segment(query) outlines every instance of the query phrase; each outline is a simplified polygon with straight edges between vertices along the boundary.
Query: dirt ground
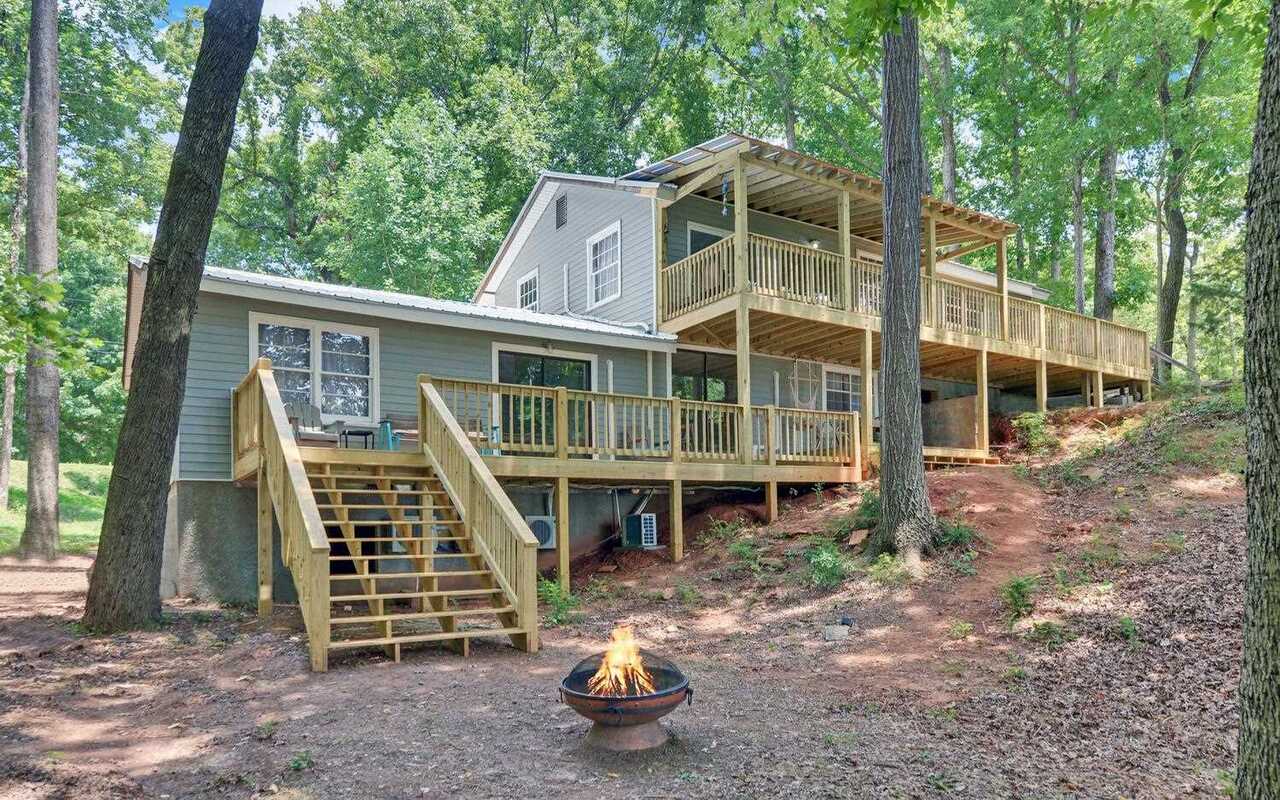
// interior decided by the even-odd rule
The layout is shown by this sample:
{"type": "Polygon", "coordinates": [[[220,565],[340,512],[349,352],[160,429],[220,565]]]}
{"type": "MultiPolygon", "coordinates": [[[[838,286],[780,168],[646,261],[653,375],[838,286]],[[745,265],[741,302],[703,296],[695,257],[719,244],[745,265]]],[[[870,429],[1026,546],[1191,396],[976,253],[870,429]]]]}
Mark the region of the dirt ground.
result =
{"type": "MultiPolygon", "coordinates": [[[[950,552],[934,555],[924,582],[879,581],[861,571],[834,591],[817,590],[805,581],[805,553],[827,525],[859,503],[858,489],[797,495],[773,526],[709,527],[679,566],[633,555],[583,564],[575,588],[584,601],[571,623],[543,629],[543,650],[529,657],[497,642],[475,642],[469,660],[435,648],[412,651],[397,665],[376,654],[336,657],[329,674],[310,674],[298,620],[284,608],[266,625],[245,611],[171,602],[161,629],[104,638],[83,636],[76,627],[85,588],[83,557],[46,565],[0,561],[0,798],[283,798],[918,797],[1222,797],[1234,759],[1244,540],[1243,486],[1238,473],[1207,457],[1166,464],[1166,439],[1124,444],[1132,415],[1064,424],[1065,453],[1010,467],[932,473],[929,486],[936,510],[981,532],[970,575],[950,552]],[[587,724],[556,699],[557,682],[577,660],[595,651],[616,623],[630,622],[645,645],[674,659],[689,676],[696,700],[666,718],[674,740],[657,751],[623,757],[598,753],[582,743],[587,724]],[[1000,587],[1020,574],[1039,576],[1031,615],[1011,625],[1000,587]],[[824,642],[821,627],[845,619],[852,623],[849,639],[824,642]],[[1088,460],[1068,461],[1101,438],[1121,444],[1088,460]],[[750,539],[759,558],[746,564],[725,543],[750,539]]],[[[1221,450],[1218,422],[1202,423],[1195,454],[1221,450]]]]}

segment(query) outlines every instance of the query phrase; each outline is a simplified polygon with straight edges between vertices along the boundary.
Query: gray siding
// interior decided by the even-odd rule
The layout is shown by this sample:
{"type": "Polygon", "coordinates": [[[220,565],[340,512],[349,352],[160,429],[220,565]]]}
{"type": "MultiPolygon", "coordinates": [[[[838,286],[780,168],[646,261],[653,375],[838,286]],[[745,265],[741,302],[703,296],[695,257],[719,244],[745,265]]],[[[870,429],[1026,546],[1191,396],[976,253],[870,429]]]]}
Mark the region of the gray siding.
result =
{"type": "Polygon", "coordinates": [[[539,310],[548,313],[564,313],[564,265],[569,264],[569,307],[573,312],[616,322],[654,324],[653,200],[620,190],[562,184],[556,195],[568,197],[568,223],[556,230],[554,199],[545,209],[525,243],[515,254],[510,269],[495,290],[496,305],[518,307],[516,291],[518,281],[536,268],[539,275],[539,310]],[[616,222],[620,222],[621,270],[621,296],[613,301],[589,309],[589,267],[586,241],[592,236],[616,222]]]}
{"type": "MultiPolygon", "coordinates": [[[[688,222],[692,222],[732,232],[734,224],[731,204],[723,207],[728,209],[728,214],[723,214],[721,203],[696,196],[689,196],[672,205],[668,210],[667,247],[667,263],[673,263],[688,256],[688,222]]],[[[838,237],[834,231],[752,211],[748,211],[749,232],[803,244],[815,239],[819,241],[822,249],[838,251],[838,237]]]]}
{"type": "MultiPolygon", "coordinates": [[[[179,477],[183,479],[228,479],[231,471],[230,392],[244,376],[250,364],[249,313],[254,312],[349,324],[379,329],[380,414],[415,415],[416,411],[415,381],[418,373],[483,380],[492,380],[492,342],[540,348],[548,345],[547,339],[534,339],[325,311],[304,306],[274,303],[202,292],[192,331],[188,375],[179,428],[179,477]]],[[[602,347],[565,342],[550,343],[560,349],[597,356],[596,385],[602,391],[607,388],[607,363],[612,361],[615,392],[644,395],[648,389],[646,352],[639,350],[602,347]]],[[[665,354],[657,353],[653,359],[655,394],[665,393],[665,354]]]]}

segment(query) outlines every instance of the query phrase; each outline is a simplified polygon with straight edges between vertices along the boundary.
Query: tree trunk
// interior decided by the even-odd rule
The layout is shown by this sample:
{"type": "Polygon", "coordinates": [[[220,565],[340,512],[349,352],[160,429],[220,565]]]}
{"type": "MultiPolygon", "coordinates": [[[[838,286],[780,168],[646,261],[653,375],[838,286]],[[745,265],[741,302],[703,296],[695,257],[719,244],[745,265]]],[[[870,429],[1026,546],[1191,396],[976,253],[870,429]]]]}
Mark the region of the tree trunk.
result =
{"type": "MultiPolygon", "coordinates": [[[[29,154],[27,240],[27,269],[44,283],[58,281],[57,217],[58,125],[59,94],[58,71],[58,0],[32,0],[28,50],[28,77],[30,84],[29,154]]],[[[26,371],[26,425],[28,460],[26,520],[18,551],[22,557],[54,558],[59,544],[59,401],[60,377],[55,354],[45,342],[29,342],[26,371]]]]}
{"type": "Polygon", "coordinates": [[[948,46],[940,43],[937,48],[938,68],[939,77],[937,89],[938,93],[940,131],[942,142],[942,177],[943,199],[950,204],[956,204],[957,167],[955,129],[955,117],[951,94],[952,76],[952,55],[948,46]]]}
{"type": "Polygon", "coordinates": [[[1114,144],[1107,144],[1099,158],[1099,183],[1103,197],[1099,208],[1095,238],[1095,262],[1094,317],[1112,321],[1114,313],[1116,251],[1116,183],[1117,151],[1114,144]]]}
{"type": "MultiPolygon", "coordinates": [[[[1181,176],[1171,175],[1165,201],[1165,220],[1169,243],[1163,281],[1159,294],[1157,326],[1157,346],[1165,355],[1173,356],[1176,319],[1184,275],[1184,269],[1187,251],[1187,228],[1181,204],[1181,176]]],[[[1175,149],[1171,155],[1171,171],[1179,167],[1183,156],[1182,149],[1175,149]]]]}
{"type": "Polygon", "coordinates": [[[1200,252],[1200,245],[1198,241],[1193,241],[1187,263],[1186,277],[1190,292],[1187,320],[1186,355],[1186,364],[1193,373],[1197,391],[1202,388],[1202,383],[1197,362],[1198,357],[1197,336],[1198,313],[1200,300],[1195,290],[1194,277],[1194,271],[1200,252]]]}
{"type": "Polygon", "coordinates": [[[1085,301],[1084,240],[1083,241],[1084,221],[1083,188],[1083,161],[1077,157],[1073,167],[1072,180],[1072,234],[1075,311],[1080,314],[1086,314],[1085,301]]]}
{"type": "Polygon", "coordinates": [[[185,388],[190,332],[210,231],[217,206],[241,88],[255,49],[263,0],[213,0],[204,16],[204,29],[150,259],[130,389],[110,483],[98,556],[87,599],[83,623],[93,630],[108,631],[141,626],[160,618],[159,586],[164,536],[165,509],[181,402],[185,388]]]}
{"type": "Polygon", "coordinates": [[[921,554],[930,547],[938,526],[928,499],[923,466],[919,356],[921,222],[923,185],[917,22],[912,15],[903,15],[900,32],[884,34],[882,137],[884,160],[884,190],[883,315],[881,345],[882,414],[881,485],[883,510],[880,525],[870,546],[871,553],[898,552],[913,572],[921,571],[921,554]]]}
{"type": "MultiPolygon", "coordinates": [[[[1156,289],[1157,315],[1164,282],[1164,250],[1163,227],[1163,202],[1159,185],[1156,187],[1155,210],[1156,289]]],[[[1154,371],[1157,382],[1163,382],[1168,367],[1162,360],[1156,359],[1154,371]]]]}
{"type": "Polygon", "coordinates": [[[1271,800],[1280,796],[1280,395],[1275,388],[1280,385],[1280,0],[1273,0],[1259,95],[1257,123],[1247,199],[1245,388],[1247,408],[1247,555],[1238,752],[1237,797],[1241,800],[1271,800]]]}
{"type": "MultiPolygon", "coordinates": [[[[16,144],[16,165],[14,205],[11,214],[11,235],[13,242],[9,266],[10,274],[17,274],[20,266],[20,253],[24,245],[23,231],[26,205],[27,141],[28,118],[30,110],[30,84],[29,75],[24,80],[24,88],[16,144]]],[[[3,364],[3,399],[0,403],[0,510],[9,509],[9,490],[13,443],[13,428],[15,415],[16,365],[13,361],[3,364]]]]}

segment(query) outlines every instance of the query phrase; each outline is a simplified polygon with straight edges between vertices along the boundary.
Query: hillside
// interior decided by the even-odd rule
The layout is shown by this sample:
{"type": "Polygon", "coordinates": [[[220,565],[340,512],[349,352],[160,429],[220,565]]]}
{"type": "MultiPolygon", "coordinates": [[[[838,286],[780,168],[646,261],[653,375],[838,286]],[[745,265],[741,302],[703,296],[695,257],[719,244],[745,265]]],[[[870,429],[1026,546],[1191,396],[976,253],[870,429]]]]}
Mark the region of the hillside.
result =
{"type": "MultiPolygon", "coordinates": [[[[64,463],[59,468],[59,490],[61,549],[65,553],[82,554],[96,550],[102,522],[111,470],[111,465],[64,463]]],[[[11,554],[17,547],[24,525],[27,475],[25,461],[13,461],[12,465],[10,497],[11,509],[0,511],[0,556],[11,554]]]]}

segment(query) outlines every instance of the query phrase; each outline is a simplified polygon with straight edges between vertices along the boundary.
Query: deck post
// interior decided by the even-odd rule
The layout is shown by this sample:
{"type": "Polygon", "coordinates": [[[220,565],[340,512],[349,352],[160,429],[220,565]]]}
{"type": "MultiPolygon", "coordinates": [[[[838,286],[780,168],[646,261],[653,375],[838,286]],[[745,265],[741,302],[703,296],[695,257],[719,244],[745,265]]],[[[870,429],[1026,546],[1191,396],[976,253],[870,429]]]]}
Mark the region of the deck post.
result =
{"type": "Polygon", "coordinates": [[[1143,402],[1147,402],[1151,400],[1152,382],[1149,378],[1141,381],[1141,399],[1143,402]]]}
{"type": "Polygon", "coordinates": [[[1044,414],[1047,410],[1047,361],[1042,353],[1036,364],[1036,395],[1037,411],[1044,414]]]}
{"type": "Polygon", "coordinates": [[[989,410],[987,350],[984,348],[978,351],[977,360],[977,400],[976,404],[977,426],[977,448],[985,454],[989,451],[989,410]]]}
{"type": "Polygon", "coordinates": [[[1091,382],[1089,372],[1082,372],[1080,377],[1081,381],[1081,391],[1083,407],[1091,407],[1090,394],[1090,390],[1091,382]]]}
{"type": "Polygon", "coordinates": [[[1000,294],[1000,338],[1006,341],[1009,337],[1009,301],[1008,288],[1006,239],[1002,236],[996,242],[996,266],[997,290],[1000,294]]]}
{"type": "Polygon", "coordinates": [[[934,318],[935,308],[937,248],[936,219],[930,214],[926,214],[925,221],[925,271],[927,290],[924,294],[924,306],[921,317],[921,323],[927,325],[938,325],[939,321],[934,318]]]}
{"type": "Polygon", "coordinates": [[[873,372],[872,333],[869,328],[863,330],[861,354],[860,399],[859,421],[861,426],[861,445],[868,454],[873,444],[873,372]]]}
{"type": "Polygon", "coordinates": [[[670,489],[670,548],[672,561],[681,561],[684,556],[683,519],[683,480],[677,479],[671,482],[670,489]]]}
{"type": "Polygon", "coordinates": [[[1093,385],[1093,399],[1094,407],[1099,408],[1103,408],[1105,404],[1105,393],[1103,374],[1102,370],[1096,370],[1091,373],[1091,378],[1093,385]]]}
{"type": "Polygon", "coordinates": [[[854,283],[852,269],[851,237],[850,233],[851,199],[850,193],[847,189],[841,191],[839,197],[839,211],[838,228],[840,240],[840,252],[842,256],[842,263],[841,274],[844,287],[843,308],[847,311],[851,311],[853,307],[854,283]]]}
{"type": "Polygon", "coordinates": [[[557,577],[561,588],[567,593],[570,589],[569,494],[569,482],[567,477],[556,478],[555,498],[556,506],[557,577]]]}
{"type": "Polygon", "coordinates": [[[257,531],[258,615],[265,620],[271,616],[273,604],[273,525],[272,504],[267,479],[266,465],[260,463],[257,488],[257,531]]]}
{"type": "Polygon", "coordinates": [[[769,523],[776,521],[778,514],[778,485],[777,481],[769,481],[764,484],[766,511],[766,522],[769,523]]]}
{"type": "Polygon", "coordinates": [[[739,460],[742,464],[750,463],[752,454],[751,384],[750,379],[750,330],[749,309],[747,303],[749,284],[748,233],[748,206],[745,162],[740,154],[734,163],[734,182],[733,191],[734,201],[735,241],[734,256],[735,288],[738,300],[735,321],[737,330],[736,343],[736,373],[738,402],[740,413],[738,430],[739,460]]]}
{"type": "Polygon", "coordinates": [[[672,396],[669,403],[669,445],[671,461],[675,464],[679,464],[682,459],[682,405],[681,398],[672,396]]]}
{"type": "Polygon", "coordinates": [[[568,414],[567,387],[561,386],[555,389],[555,407],[554,434],[557,460],[568,460],[568,414]]]}
{"type": "Polygon", "coordinates": [[[654,203],[655,276],[655,282],[657,290],[657,314],[659,322],[665,321],[667,313],[667,295],[663,270],[666,265],[667,253],[666,229],[668,209],[662,202],[655,198],[654,203]]]}

